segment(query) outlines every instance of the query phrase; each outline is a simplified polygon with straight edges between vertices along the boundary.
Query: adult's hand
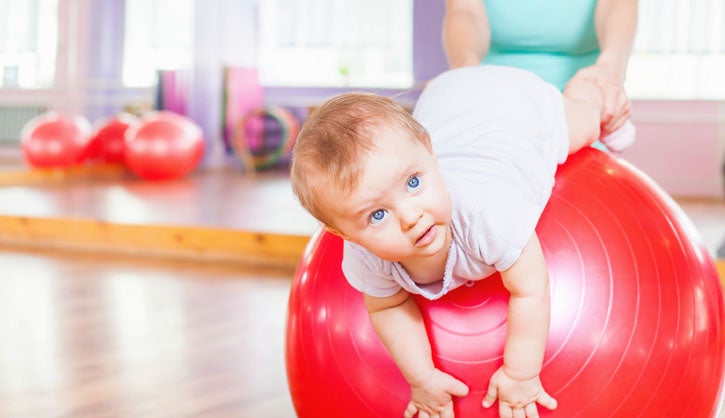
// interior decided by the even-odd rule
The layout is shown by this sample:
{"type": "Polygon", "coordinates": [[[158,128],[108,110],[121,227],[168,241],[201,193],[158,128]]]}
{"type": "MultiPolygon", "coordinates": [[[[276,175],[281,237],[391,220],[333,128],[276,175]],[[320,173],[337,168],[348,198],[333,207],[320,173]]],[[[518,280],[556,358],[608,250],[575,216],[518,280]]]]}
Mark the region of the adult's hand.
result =
{"type": "Polygon", "coordinates": [[[604,106],[601,118],[601,124],[602,136],[605,136],[615,131],[624,125],[631,115],[631,103],[624,89],[624,79],[620,72],[616,68],[599,63],[581,69],[573,76],[571,80],[582,80],[591,81],[598,85],[602,91],[604,98],[604,106]]]}

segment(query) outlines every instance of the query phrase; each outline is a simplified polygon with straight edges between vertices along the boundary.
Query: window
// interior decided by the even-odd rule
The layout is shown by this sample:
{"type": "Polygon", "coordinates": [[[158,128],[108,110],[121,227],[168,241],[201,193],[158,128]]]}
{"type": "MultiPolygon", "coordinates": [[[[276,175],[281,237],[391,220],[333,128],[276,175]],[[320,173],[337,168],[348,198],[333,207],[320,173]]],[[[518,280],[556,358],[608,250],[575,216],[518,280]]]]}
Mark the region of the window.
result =
{"type": "Polygon", "coordinates": [[[412,54],[413,0],[265,0],[259,2],[260,26],[259,68],[261,83],[267,85],[314,86],[340,87],[344,86],[406,88],[412,86],[412,54]]]}
{"type": "Polygon", "coordinates": [[[156,70],[174,70],[191,68],[193,56],[193,0],[126,0],[126,15],[125,19],[123,81],[124,85],[131,87],[140,87],[154,85],[156,70]]]}
{"type": "Polygon", "coordinates": [[[640,0],[638,30],[634,51],[630,60],[627,79],[627,92],[632,98],[645,99],[725,99],[725,24],[725,6],[722,0],[640,0]]]}
{"type": "Polygon", "coordinates": [[[58,7],[57,0],[0,0],[0,87],[9,88],[43,88],[51,86],[54,78],[57,44],[57,23],[58,7]]]}

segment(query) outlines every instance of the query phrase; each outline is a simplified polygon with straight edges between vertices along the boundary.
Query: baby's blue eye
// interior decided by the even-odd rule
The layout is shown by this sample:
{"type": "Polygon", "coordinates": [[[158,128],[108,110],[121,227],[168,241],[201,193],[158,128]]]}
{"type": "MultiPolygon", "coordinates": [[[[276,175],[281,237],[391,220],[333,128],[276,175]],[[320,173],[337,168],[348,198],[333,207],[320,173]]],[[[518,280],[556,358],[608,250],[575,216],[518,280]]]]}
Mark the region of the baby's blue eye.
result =
{"type": "Polygon", "coordinates": [[[370,218],[370,222],[373,224],[377,224],[381,222],[385,217],[387,213],[386,211],[381,209],[382,210],[377,210],[371,214],[370,218]]]}
{"type": "Polygon", "coordinates": [[[409,191],[412,191],[416,189],[420,186],[420,178],[416,175],[414,176],[413,176],[408,180],[407,185],[409,191]]]}

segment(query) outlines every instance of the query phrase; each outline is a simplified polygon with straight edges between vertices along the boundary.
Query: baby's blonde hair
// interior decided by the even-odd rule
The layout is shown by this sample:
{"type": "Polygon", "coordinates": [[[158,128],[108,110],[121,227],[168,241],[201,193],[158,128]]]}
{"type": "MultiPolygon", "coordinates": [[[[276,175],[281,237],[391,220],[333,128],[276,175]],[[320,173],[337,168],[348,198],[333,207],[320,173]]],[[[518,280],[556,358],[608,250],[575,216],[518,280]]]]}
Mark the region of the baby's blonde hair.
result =
{"type": "Polygon", "coordinates": [[[325,210],[325,206],[320,197],[322,189],[332,187],[346,197],[356,187],[364,162],[364,156],[375,149],[375,128],[387,124],[398,129],[412,140],[420,143],[432,152],[430,139],[424,127],[414,119],[410,113],[392,99],[380,95],[368,93],[346,93],[332,98],[311,112],[298,136],[293,153],[290,175],[293,191],[304,208],[313,216],[325,225],[334,226],[325,210]]]}

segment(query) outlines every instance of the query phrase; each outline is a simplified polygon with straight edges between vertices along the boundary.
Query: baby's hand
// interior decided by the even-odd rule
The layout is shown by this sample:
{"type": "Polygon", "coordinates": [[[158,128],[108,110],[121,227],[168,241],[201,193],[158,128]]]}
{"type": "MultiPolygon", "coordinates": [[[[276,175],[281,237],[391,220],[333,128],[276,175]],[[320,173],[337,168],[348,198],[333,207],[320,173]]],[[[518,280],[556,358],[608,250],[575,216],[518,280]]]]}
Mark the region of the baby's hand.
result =
{"type": "Polygon", "coordinates": [[[468,392],[468,388],[465,384],[449,375],[435,368],[430,377],[421,386],[411,386],[412,392],[412,398],[407,407],[404,414],[404,418],[413,418],[417,412],[419,418],[453,418],[453,396],[465,396],[468,392]]]}
{"type": "Polygon", "coordinates": [[[529,379],[520,381],[509,377],[501,366],[492,377],[490,381],[487,393],[483,401],[483,406],[486,408],[491,407],[498,397],[499,403],[499,413],[501,418],[539,418],[536,402],[550,410],[557,408],[557,402],[547,393],[543,389],[539,376],[529,379]]]}

